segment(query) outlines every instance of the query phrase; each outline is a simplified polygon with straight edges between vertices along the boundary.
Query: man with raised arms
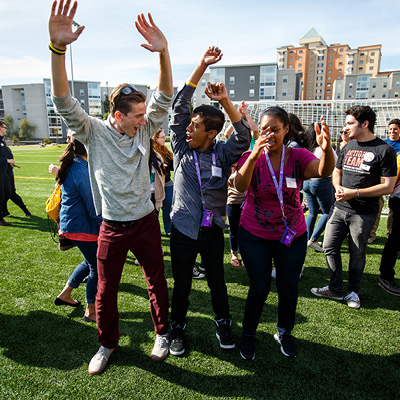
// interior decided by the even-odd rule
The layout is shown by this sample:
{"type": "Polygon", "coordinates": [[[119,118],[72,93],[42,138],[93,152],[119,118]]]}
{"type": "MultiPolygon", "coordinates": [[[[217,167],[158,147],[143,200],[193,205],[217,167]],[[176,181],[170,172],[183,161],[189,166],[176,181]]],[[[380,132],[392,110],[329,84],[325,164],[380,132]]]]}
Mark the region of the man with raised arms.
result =
{"type": "Polygon", "coordinates": [[[110,115],[105,122],[86,114],[78,101],[70,96],[65,64],[65,53],[68,45],[78,39],[84,27],[72,30],[73,19],[77,9],[77,1],[70,8],[71,0],[61,0],[57,8],[57,0],[53,3],[49,24],[52,76],[52,96],[57,110],[78,140],[85,144],[88,152],[89,171],[96,212],[103,217],[98,243],[98,288],[96,303],[98,337],[101,347],[89,364],[88,370],[90,374],[99,374],[104,370],[110,356],[117,346],[119,339],[119,319],[117,303],[118,287],[128,250],[132,251],[139,261],[145,275],[150,301],[151,314],[157,336],[151,357],[155,360],[162,360],[168,353],[168,292],[164,271],[160,227],[150,197],[148,157],[150,152],[150,138],[167,116],[173,93],[172,74],[167,41],[149,13],[148,22],[142,13],[135,23],[137,29],[147,42],[141,46],[159,54],[160,69],[158,86],[146,108],[145,95],[129,84],[118,85],[110,95],[110,115]]]}

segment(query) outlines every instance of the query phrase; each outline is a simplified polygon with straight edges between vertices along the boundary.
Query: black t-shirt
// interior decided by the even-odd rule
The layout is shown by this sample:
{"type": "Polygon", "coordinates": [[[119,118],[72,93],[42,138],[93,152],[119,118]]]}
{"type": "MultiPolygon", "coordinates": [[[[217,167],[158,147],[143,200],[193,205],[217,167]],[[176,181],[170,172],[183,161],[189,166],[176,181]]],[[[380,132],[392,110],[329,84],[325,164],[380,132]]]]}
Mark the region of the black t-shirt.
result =
{"type": "MultiPolygon", "coordinates": [[[[342,150],[339,155],[336,166],[337,168],[342,170],[342,180],[341,185],[346,188],[355,189],[367,188],[379,184],[382,177],[395,177],[397,172],[396,155],[395,149],[379,138],[376,138],[366,142],[359,142],[356,140],[351,140],[342,150]]],[[[377,197],[368,197],[354,198],[344,203],[335,202],[335,206],[346,211],[357,214],[368,214],[377,213],[379,209],[379,196],[377,197]]]]}

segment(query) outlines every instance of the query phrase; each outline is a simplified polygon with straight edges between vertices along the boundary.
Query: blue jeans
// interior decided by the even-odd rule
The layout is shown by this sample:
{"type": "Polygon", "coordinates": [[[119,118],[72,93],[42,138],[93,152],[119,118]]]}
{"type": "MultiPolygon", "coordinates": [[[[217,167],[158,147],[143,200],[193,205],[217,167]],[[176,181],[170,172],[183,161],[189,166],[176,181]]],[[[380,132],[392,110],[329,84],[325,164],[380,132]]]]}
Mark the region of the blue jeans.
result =
{"type": "Polygon", "coordinates": [[[85,259],[77,266],[71,275],[68,281],[68,285],[73,288],[77,288],[84,278],[89,275],[86,288],[86,303],[91,304],[95,304],[95,298],[97,291],[97,283],[98,279],[97,270],[97,259],[96,255],[97,251],[97,241],[93,242],[81,241],[72,240],[74,242],[81,252],[85,259]]]}
{"type": "Polygon", "coordinates": [[[173,194],[173,190],[174,186],[173,185],[165,187],[165,197],[163,201],[162,208],[162,216],[163,220],[164,230],[166,234],[171,233],[171,222],[170,215],[172,204],[173,194]]]}
{"type": "Polygon", "coordinates": [[[316,180],[308,180],[303,182],[303,191],[305,194],[309,211],[306,221],[307,229],[307,238],[317,241],[324,230],[329,217],[330,210],[334,202],[334,190],[331,178],[323,178],[316,180]],[[321,209],[322,214],[315,226],[317,220],[319,208],[321,209]]]}
{"type": "Polygon", "coordinates": [[[366,260],[366,255],[367,241],[376,219],[378,213],[366,214],[353,214],[335,207],[326,225],[324,240],[324,251],[330,276],[330,280],[329,287],[331,291],[339,295],[343,295],[343,283],[341,254],[340,250],[345,237],[349,234],[349,266],[347,290],[349,292],[353,291],[358,293],[360,289],[361,281],[366,260]]]}
{"type": "Polygon", "coordinates": [[[276,283],[278,294],[278,308],[277,327],[280,334],[290,334],[294,326],[298,295],[299,276],[306,256],[307,244],[306,232],[295,238],[290,249],[278,240],[266,240],[252,234],[243,227],[239,227],[239,247],[250,281],[250,285],[246,302],[243,324],[243,334],[254,336],[262,313],[263,307],[269,293],[271,281],[272,259],[276,268],[276,283]]]}

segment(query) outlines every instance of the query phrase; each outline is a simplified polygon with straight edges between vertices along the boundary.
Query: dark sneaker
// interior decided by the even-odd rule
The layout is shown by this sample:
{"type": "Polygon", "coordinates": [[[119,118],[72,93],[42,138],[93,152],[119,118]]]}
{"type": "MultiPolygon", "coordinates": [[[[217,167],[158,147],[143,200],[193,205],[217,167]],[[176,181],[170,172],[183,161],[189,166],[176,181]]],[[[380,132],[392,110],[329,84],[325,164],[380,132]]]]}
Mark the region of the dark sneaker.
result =
{"type": "Polygon", "coordinates": [[[4,220],[4,218],[0,220],[0,226],[11,226],[11,223],[8,222],[4,220]]]}
{"type": "Polygon", "coordinates": [[[220,346],[223,349],[234,349],[235,347],[234,339],[233,339],[231,331],[231,320],[229,319],[221,319],[215,321],[217,328],[216,336],[219,340],[220,346]]]}
{"type": "Polygon", "coordinates": [[[25,213],[25,216],[29,218],[29,217],[33,216],[32,215],[29,211],[28,209],[25,213]]]}
{"type": "Polygon", "coordinates": [[[192,275],[193,279],[203,279],[205,276],[205,274],[201,273],[195,266],[193,269],[192,275]]]}
{"type": "Polygon", "coordinates": [[[255,358],[255,336],[242,334],[242,338],[240,348],[240,354],[243,359],[248,360],[254,360],[255,358]]]}
{"type": "Polygon", "coordinates": [[[359,309],[361,304],[360,301],[358,294],[353,291],[349,293],[348,294],[348,295],[344,297],[344,299],[347,303],[348,306],[355,309],[359,309]]]}
{"type": "Polygon", "coordinates": [[[186,327],[186,323],[180,323],[173,322],[171,325],[171,339],[169,349],[170,354],[175,356],[179,356],[184,354],[185,350],[184,345],[184,331],[186,327]]]}
{"type": "Polygon", "coordinates": [[[287,357],[292,358],[296,357],[297,353],[296,347],[294,345],[293,340],[293,336],[289,334],[290,335],[281,335],[277,332],[274,336],[275,340],[281,345],[281,352],[287,357]]]}
{"type": "Polygon", "coordinates": [[[389,293],[394,295],[396,296],[400,296],[400,287],[398,287],[394,279],[390,280],[379,278],[378,283],[379,286],[389,293]]]}
{"type": "Polygon", "coordinates": [[[312,288],[311,290],[312,294],[313,294],[318,297],[322,297],[340,301],[343,300],[343,296],[336,294],[330,290],[328,286],[320,288],[312,288]]]}

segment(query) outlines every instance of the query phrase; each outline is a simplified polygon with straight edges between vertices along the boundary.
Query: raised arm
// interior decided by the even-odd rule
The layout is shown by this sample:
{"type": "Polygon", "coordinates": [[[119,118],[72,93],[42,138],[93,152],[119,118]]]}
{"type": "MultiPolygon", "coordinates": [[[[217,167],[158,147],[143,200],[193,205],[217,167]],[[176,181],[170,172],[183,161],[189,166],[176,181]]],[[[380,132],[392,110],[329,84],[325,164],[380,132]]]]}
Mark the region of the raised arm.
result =
{"type": "Polygon", "coordinates": [[[64,1],[60,0],[57,8],[57,1],[54,1],[52,7],[49,22],[49,30],[51,54],[51,72],[52,92],[55,97],[63,97],[69,90],[67,75],[65,65],[65,52],[67,45],[78,39],[84,28],[84,26],[80,26],[74,33],[72,29],[73,19],[77,9],[77,1],[74,2],[72,7],[70,9],[71,0],[67,0],[64,7],[64,1]]]}
{"type": "Polygon", "coordinates": [[[167,40],[161,30],[156,26],[150,13],[148,15],[148,22],[143,14],[138,15],[135,25],[139,33],[143,36],[147,43],[141,44],[142,47],[152,52],[159,52],[159,57],[160,67],[158,85],[158,90],[167,95],[172,95],[173,93],[172,71],[167,40]]]}
{"type": "Polygon", "coordinates": [[[243,99],[238,109],[248,124],[250,128],[252,137],[255,140],[257,140],[259,136],[259,130],[256,123],[254,121],[249,114],[247,105],[243,99]]]}
{"type": "Polygon", "coordinates": [[[322,150],[322,154],[321,159],[310,162],[305,171],[304,174],[305,179],[314,178],[325,177],[329,177],[332,173],[335,166],[335,157],[331,145],[329,131],[329,127],[321,116],[321,130],[316,122],[315,124],[316,138],[317,143],[322,150]]]}
{"type": "Polygon", "coordinates": [[[218,47],[210,46],[206,51],[201,58],[200,62],[191,75],[188,80],[192,85],[196,86],[206,70],[208,66],[217,63],[221,59],[223,55],[218,47]]]}

